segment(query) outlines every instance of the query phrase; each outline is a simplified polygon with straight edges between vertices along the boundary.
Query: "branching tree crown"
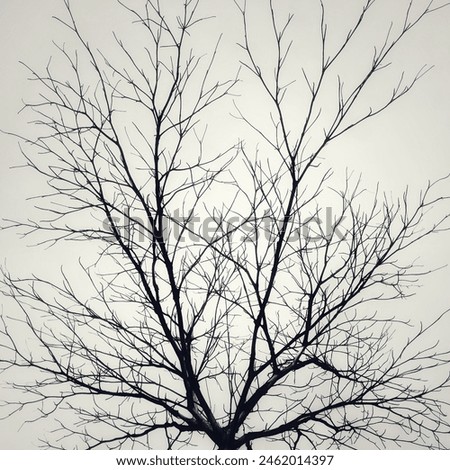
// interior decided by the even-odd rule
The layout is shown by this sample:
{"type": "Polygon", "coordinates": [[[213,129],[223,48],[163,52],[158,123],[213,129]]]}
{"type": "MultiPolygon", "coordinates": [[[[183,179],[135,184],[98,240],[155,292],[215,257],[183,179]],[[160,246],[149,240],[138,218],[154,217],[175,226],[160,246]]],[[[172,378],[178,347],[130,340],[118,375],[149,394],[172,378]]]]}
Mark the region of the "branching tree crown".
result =
{"type": "Polygon", "coordinates": [[[204,22],[217,21],[202,13],[203,3],[195,0],[119,2],[144,39],[138,52],[114,34],[116,53],[110,56],[86,40],[71,4],[65,0],[66,15],[58,19],[77,40],[77,47],[56,46],[66,65],[64,73],[55,72],[50,62],[44,72],[29,71],[40,88],[38,101],[26,105],[40,130],[38,139],[19,137],[27,166],[44,178],[50,188],[38,204],[47,215],[36,221],[8,222],[48,244],[87,241],[100,250],[94,263],[79,259],[80,278],[74,278],[62,267],[58,282],[34,276],[17,278],[5,270],[2,290],[21,307],[20,328],[6,311],[2,318],[2,367],[34,370],[33,382],[15,383],[26,399],[8,405],[9,413],[40,404],[42,415],[58,418],[60,410],[69,410],[79,418],[62,420],[51,446],[116,447],[133,446],[179,448],[197,444],[224,449],[257,448],[268,443],[286,448],[384,446],[392,442],[425,447],[443,447],[441,437],[450,431],[442,395],[448,384],[449,350],[440,350],[429,335],[443,314],[412,332],[407,320],[375,310],[374,302],[404,298],[424,270],[410,261],[411,247],[430,234],[446,229],[447,214],[427,222],[426,213],[445,198],[436,195],[439,182],[429,183],[413,202],[408,192],[396,201],[379,191],[369,199],[360,180],[348,175],[343,188],[329,188],[330,172],[323,150],[344,134],[381,113],[405,95],[429,69],[423,68],[409,80],[404,73],[365,110],[361,96],[374,85],[384,89],[383,75],[396,48],[417,24],[443,6],[433,0],[424,6],[412,0],[401,23],[392,25],[367,58],[354,57],[355,67],[348,80],[342,73],[343,57],[352,53],[377,1],[359,1],[360,12],[342,38],[330,40],[328,1],[309,2],[318,19],[313,28],[317,54],[313,65],[304,66],[296,48],[295,16],[282,17],[276,1],[257,2],[265,27],[265,38],[255,37],[257,25],[252,16],[254,1],[229,3],[241,20],[241,40],[236,49],[236,73],[223,78],[217,74],[221,40],[201,36],[204,22]],[[243,134],[213,154],[207,141],[208,120],[220,119],[220,103],[227,103],[243,134]],[[251,87],[259,100],[251,111],[245,109],[244,87],[251,87]],[[207,44],[210,54],[197,54],[207,44]]]}

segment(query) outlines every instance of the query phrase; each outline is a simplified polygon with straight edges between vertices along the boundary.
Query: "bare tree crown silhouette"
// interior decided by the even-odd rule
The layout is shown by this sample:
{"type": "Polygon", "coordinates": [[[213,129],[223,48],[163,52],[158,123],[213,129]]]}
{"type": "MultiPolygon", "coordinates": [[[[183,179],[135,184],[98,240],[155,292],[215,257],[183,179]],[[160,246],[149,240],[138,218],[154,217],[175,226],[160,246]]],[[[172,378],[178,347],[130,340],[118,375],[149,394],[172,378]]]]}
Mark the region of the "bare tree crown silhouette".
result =
{"type": "Polygon", "coordinates": [[[422,192],[393,199],[379,190],[369,196],[361,180],[348,175],[342,188],[329,187],[331,171],[323,154],[335,140],[383,112],[410,91],[429,69],[425,67],[410,79],[404,73],[383,93],[392,53],[416,25],[443,6],[432,1],[424,7],[411,1],[401,22],[392,25],[365,59],[353,56],[354,70],[345,75],[340,64],[363,32],[377,1],[360,1],[360,11],[339,42],[331,38],[327,1],[311,2],[309,8],[317,12],[314,71],[298,55],[294,14],[283,17],[276,1],[258,2],[266,36],[258,37],[252,2],[230,2],[241,22],[241,39],[235,51],[236,73],[217,73],[222,40],[201,35],[203,26],[212,22],[199,1],[120,3],[143,42],[139,51],[114,34],[116,53],[110,56],[86,40],[73,6],[66,0],[66,15],[58,19],[78,42],[76,47],[58,45],[58,59],[65,63],[64,74],[54,70],[51,62],[42,73],[30,69],[31,78],[40,89],[37,101],[26,105],[40,131],[36,139],[18,136],[27,167],[45,180],[50,189],[38,203],[46,215],[40,219],[8,223],[49,245],[83,240],[100,249],[95,263],[80,260],[77,278],[62,267],[58,282],[31,275],[19,278],[3,270],[3,291],[17,302],[20,312],[19,324],[13,314],[2,314],[2,369],[24,368],[33,380],[12,384],[24,398],[6,406],[11,414],[32,406],[59,423],[49,447],[117,448],[130,446],[180,448],[202,445],[223,449],[257,448],[261,446],[329,448],[381,447],[393,444],[439,448],[450,429],[446,415],[449,351],[434,344],[432,330],[445,313],[412,330],[407,318],[382,312],[382,301],[404,298],[424,270],[412,260],[410,248],[431,234],[447,229],[448,216],[435,208],[447,200],[441,196],[440,181],[427,184],[422,192]],[[232,108],[233,122],[246,134],[213,154],[207,141],[209,122],[220,118],[221,102],[232,108]],[[249,86],[260,101],[249,111],[242,90],[249,86]],[[380,95],[364,109],[366,89],[380,85],[380,95]],[[324,214],[326,201],[333,206],[332,217],[324,214]],[[62,409],[78,418],[62,419],[62,409]]]}

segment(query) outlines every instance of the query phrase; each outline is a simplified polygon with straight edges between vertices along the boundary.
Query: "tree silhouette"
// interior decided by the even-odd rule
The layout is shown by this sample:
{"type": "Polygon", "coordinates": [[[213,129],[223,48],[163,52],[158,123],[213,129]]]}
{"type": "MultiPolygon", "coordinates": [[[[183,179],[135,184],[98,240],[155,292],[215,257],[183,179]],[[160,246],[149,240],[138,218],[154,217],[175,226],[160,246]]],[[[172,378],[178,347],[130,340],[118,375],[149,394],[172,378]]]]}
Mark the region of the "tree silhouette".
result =
{"type": "Polygon", "coordinates": [[[162,2],[147,0],[140,7],[119,1],[145,39],[138,51],[114,34],[116,53],[108,56],[85,39],[68,0],[66,17],[57,19],[76,37],[78,47],[56,46],[65,65],[55,72],[50,62],[44,73],[29,71],[40,88],[38,101],[24,106],[33,113],[41,134],[35,139],[19,136],[26,166],[45,179],[50,189],[38,205],[47,214],[36,221],[9,221],[8,225],[49,244],[86,241],[99,249],[95,263],[79,260],[80,275],[70,275],[62,267],[58,281],[32,276],[18,278],[4,270],[3,291],[17,302],[22,316],[2,314],[2,369],[22,367],[31,381],[13,383],[21,398],[7,406],[10,413],[38,406],[43,417],[53,417],[59,427],[49,445],[114,448],[132,446],[179,448],[200,445],[234,449],[273,445],[291,449],[365,446],[382,447],[391,443],[440,448],[449,429],[443,392],[448,385],[449,350],[442,350],[433,342],[432,329],[444,314],[413,330],[406,319],[374,310],[373,302],[404,298],[424,270],[413,261],[410,248],[429,235],[446,229],[448,214],[429,210],[447,199],[438,194],[440,180],[429,184],[414,198],[406,191],[398,201],[378,190],[369,197],[360,180],[349,174],[342,189],[328,188],[331,172],[323,153],[334,140],[381,113],[406,94],[429,69],[425,67],[409,80],[403,73],[386,94],[383,72],[390,67],[391,53],[418,23],[441,7],[432,1],[420,10],[417,1],[410,4],[401,23],[391,25],[381,43],[348,74],[348,61],[374,7],[375,0],[362,1],[360,13],[341,39],[330,39],[326,0],[307,6],[317,14],[314,70],[304,64],[297,48],[293,14],[281,19],[276,1],[259,2],[267,38],[258,38],[251,3],[230,3],[242,20],[242,39],[236,52],[237,74],[225,78],[218,64],[220,39],[203,55],[210,38],[201,35],[207,18],[199,1],[162,2]],[[220,118],[218,103],[233,103],[234,122],[249,136],[213,153],[207,143],[207,122],[220,118]],[[245,86],[258,93],[259,103],[247,110],[245,86]],[[382,91],[365,109],[365,93],[374,85],[382,91]],[[324,228],[325,204],[333,212],[324,228]],[[255,41],[265,40],[264,58],[255,41]]]}

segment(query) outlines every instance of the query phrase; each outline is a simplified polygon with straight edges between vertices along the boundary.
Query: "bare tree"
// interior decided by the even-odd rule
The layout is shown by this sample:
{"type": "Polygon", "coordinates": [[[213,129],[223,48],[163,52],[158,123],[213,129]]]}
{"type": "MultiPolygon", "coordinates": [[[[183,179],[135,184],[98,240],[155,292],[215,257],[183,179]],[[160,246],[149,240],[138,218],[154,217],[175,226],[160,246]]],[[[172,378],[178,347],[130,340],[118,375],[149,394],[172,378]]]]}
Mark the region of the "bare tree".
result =
{"type": "Polygon", "coordinates": [[[4,292],[18,302],[21,318],[5,313],[2,318],[2,369],[21,368],[30,379],[13,386],[24,394],[7,408],[12,414],[27,407],[39,407],[43,417],[53,417],[60,425],[50,446],[118,447],[131,446],[179,448],[201,443],[221,449],[257,448],[259,443],[275,442],[289,449],[368,446],[381,447],[392,443],[428,447],[444,447],[441,437],[449,432],[444,394],[448,384],[449,350],[442,350],[433,342],[432,329],[444,314],[412,331],[406,318],[374,310],[373,302],[405,298],[424,270],[411,259],[411,246],[433,233],[446,229],[447,212],[429,210],[446,199],[437,193],[439,182],[428,184],[420,194],[393,199],[379,191],[368,197],[359,180],[349,175],[342,190],[328,188],[330,172],[323,150],[339,137],[382,112],[406,94],[429,69],[422,69],[408,81],[404,73],[385,98],[364,109],[364,93],[374,83],[384,89],[380,72],[390,66],[391,53],[420,21],[443,6],[432,1],[421,9],[417,1],[410,4],[401,23],[391,26],[380,45],[346,78],[340,65],[366,24],[376,1],[368,0],[340,43],[330,39],[325,0],[313,3],[318,13],[316,70],[308,70],[295,48],[294,15],[280,19],[275,1],[259,2],[268,24],[266,57],[259,57],[249,3],[230,4],[243,19],[239,74],[217,80],[218,40],[207,55],[197,53],[206,43],[196,36],[206,18],[199,0],[173,2],[145,1],[141,8],[120,2],[146,40],[138,51],[115,35],[116,55],[108,56],[85,39],[68,0],[64,0],[68,15],[60,20],[76,38],[78,47],[58,46],[60,58],[66,62],[65,74],[55,73],[50,63],[43,74],[29,70],[41,89],[38,102],[27,104],[40,130],[38,139],[19,137],[27,166],[44,178],[50,189],[38,204],[47,215],[36,221],[8,223],[47,244],[86,241],[99,250],[96,262],[79,261],[80,276],[69,275],[62,267],[58,282],[34,276],[19,279],[4,270],[4,292]],[[218,117],[217,102],[233,103],[235,121],[248,136],[213,154],[207,144],[206,122],[218,117]],[[245,108],[245,85],[260,91],[261,106],[256,113],[245,108]],[[323,228],[324,201],[334,209],[332,223],[323,228]],[[69,410],[77,420],[68,417],[62,410],[69,410]]]}

